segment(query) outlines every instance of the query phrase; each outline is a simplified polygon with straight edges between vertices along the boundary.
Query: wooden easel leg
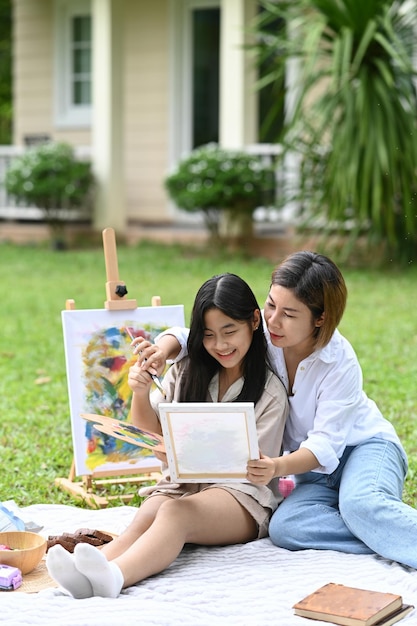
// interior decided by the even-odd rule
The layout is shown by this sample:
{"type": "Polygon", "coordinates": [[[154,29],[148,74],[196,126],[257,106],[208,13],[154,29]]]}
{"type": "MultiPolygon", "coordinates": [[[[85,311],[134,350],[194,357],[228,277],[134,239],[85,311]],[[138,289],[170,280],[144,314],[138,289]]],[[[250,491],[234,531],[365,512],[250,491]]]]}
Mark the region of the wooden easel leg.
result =
{"type": "Polygon", "coordinates": [[[131,475],[123,477],[100,479],[90,475],[85,476],[79,481],[75,481],[73,475],[66,478],[55,478],[55,485],[67,492],[76,499],[81,501],[89,506],[93,508],[106,508],[111,501],[121,501],[127,505],[135,496],[137,492],[133,493],[124,493],[116,495],[98,495],[95,490],[100,489],[104,493],[110,488],[115,485],[134,485],[137,487],[156,482],[160,477],[160,471],[151,471],[147,474],[135,475],[131,475]]]}
{"type": "Polygon", "coordinates": [[[76,473],[75,472],[75,461],[74,457],[73,457],[69,474],[68,479],[70,482],[74,481],[76,473]]]}
{"type": "Polygon", "coordinates": [[[76,482],[76,481],[64,478],[55,478],[55,485],[72,496],[77,500],[79,500],[92,508],[105,508],[108,506],[109,502],[107,498],[87,492],[82,482],[76,482]]]}

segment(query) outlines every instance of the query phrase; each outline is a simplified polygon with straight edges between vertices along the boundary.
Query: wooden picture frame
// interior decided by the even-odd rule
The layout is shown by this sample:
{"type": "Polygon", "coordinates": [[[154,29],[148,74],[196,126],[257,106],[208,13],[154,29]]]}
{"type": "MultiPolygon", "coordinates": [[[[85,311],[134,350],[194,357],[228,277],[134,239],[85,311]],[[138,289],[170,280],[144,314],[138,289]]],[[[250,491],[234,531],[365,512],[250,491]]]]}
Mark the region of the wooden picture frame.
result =
{"type": "Polygon", "coordinates": [[[254,404],[249,402],[240,402],[223,403],[161,403],[158,407],[171,478],[172,482],[246,482],[246,466],[249,459],[259,459],[259,450],[254,409],[254,404]]]}

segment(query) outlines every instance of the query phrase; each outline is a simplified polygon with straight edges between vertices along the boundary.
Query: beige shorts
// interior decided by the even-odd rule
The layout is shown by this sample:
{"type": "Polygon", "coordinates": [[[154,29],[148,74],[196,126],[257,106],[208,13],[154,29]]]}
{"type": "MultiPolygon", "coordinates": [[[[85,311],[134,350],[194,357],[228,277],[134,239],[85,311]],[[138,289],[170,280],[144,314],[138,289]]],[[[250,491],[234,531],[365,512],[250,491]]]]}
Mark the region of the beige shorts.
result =
{"type": "Polygon", "coordinates": [[[192,483],[172,484],[162,479],[158,484],[150,487],[145,487],[139,490],[139,495],[144,496],[148,498],[159,495],[174,498],[181,498],[196,494],[207,489],[215,488],[219,488],[229,492],[252,517],[256,522],[258,529],[258,533],[257,538],[260,539],[268,536],[268,529],[272,511],[269,507],[264,507],[255,500],[252,496],[232,487],[223,484],[201,483],[192,483]],[[165,481],[166,485],[162,485],[165,481]]]}

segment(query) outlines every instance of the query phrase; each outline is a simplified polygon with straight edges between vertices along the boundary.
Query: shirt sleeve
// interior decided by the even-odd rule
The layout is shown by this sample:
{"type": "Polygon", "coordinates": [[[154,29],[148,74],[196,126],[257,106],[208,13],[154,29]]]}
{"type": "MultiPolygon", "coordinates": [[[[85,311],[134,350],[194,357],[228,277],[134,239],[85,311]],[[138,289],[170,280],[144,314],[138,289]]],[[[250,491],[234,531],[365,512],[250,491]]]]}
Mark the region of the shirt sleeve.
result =
{"type": "Polygon", "coordinates": [[[352,361],[343,368],[330,368],[328,372],[323,378],[315,391],[316,397],[316,407],[314,420],[307,433],[307,437],[299,446],[309,449],[318,459],[320,466],[316,471],[330,474],[336,469],[348,443],[352,441],[351,434],[356,424],[362,402],[362,371],[356,362],[352,361]]]}
{"type": "Polygon", "coordinates": [[[288,404],[286,392],[282,384],[274,374],[269,373],[268,380],[263,395],[256,405],[255,410],[257,421],[257,427],[258,441],[261,452],[268,456],[275,457],[280,455],[282,451],[282,442],[285,423],[288,413],[288,404]]]}
{"type": "Polygon", "coordinates": [[[165,397],[157,387],[150,393],[150,402],[159,419],[159,403],[178,402],[181,383],[181,376],[183,375],[185,360],[174,364],[169,367],[165,373],[162,381],[162,385],[165,391],[165,397]]]}
{"type": "Polygon", "coordinates": [[[175,337],[178,341],[180,345],[180,351],[176,358],[169,362],[175,363],[179,361],[183,358],[188,355],[187,346],[188,337],[189,333],[189,329],[182,327],[176,326],[168,329],[164,331],[156,336],[154,342],[157,343],[160,338],[166,335],[171,335],[175,337]]]}
{"type": "MultiPolygon", "coordinates": [[[[285,424],[288,414],[288,403],[286,391],[280,380],[271,372],[268,375],[268,379],[262,396],[258,401],[255,407],[256,425],[260,452],[269,457],[279,457],[282,453],[282,447],[283,435],[285,424]]],[[[279,496],[278,478],[273,478],[269,485],[275,495],[279,496]]]]}

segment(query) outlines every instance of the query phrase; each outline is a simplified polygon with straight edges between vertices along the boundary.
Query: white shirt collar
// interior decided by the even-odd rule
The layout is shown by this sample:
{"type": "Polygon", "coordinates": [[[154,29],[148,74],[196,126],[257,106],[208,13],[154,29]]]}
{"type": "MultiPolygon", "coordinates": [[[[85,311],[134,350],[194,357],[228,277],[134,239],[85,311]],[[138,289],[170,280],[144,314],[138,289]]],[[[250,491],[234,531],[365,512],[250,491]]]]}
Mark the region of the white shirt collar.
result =
{"type": "Polygon", "coordinates": [[[211,398],[213,402],[232,402],[240,393],[243,387],[244,379],[245,378],[241,377],[230,386],[221,400],[219,400],[219,373],[217,372],[212,379],[209,385],[208,391],[211,398]]]}

